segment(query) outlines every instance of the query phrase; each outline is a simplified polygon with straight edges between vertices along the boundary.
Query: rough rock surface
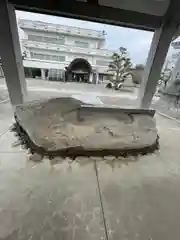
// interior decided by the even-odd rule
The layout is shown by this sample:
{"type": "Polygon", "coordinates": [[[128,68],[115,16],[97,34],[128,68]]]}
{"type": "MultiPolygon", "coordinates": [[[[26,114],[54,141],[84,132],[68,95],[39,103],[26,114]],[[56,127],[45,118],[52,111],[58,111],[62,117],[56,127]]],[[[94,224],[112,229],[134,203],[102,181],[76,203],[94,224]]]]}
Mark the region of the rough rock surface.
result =
{"type": "Polygon", "coordinates": [[[125,113],[118,111],[111,112],[103,111],[94,111],[92,107],[85,111],[80,110],[82,102],[71,98],[58,98],[41,101],[36,101],[24,104],[16,107],[15,116],[21,138],[33,151],[45,155],[60,155],[64,156],[93,155],[115,155],[128,154],[132,152],[136,153],[141,151],[145,153],[157,148],[158,144],[158,136],[154,119],[149,114],[125,113]]]}

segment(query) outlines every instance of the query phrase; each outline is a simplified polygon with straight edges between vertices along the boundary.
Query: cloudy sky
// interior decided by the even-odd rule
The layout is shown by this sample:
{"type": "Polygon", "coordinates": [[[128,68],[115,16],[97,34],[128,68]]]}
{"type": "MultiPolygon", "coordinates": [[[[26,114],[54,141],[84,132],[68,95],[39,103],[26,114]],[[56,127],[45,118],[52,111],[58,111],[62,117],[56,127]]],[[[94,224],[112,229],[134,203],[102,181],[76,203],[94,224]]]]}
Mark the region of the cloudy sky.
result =
{"type": "Polygon", "coordinates": [[[105,48],[116,51],[120,46],[126,47],[127,48],[132,59],[133,64],[144,63],[145,63],[150,46],[153,34],[152,32],[145,31],[126,28],[109,25],[105,24],[89,22],[85,21],[71,19],[40,14],[25,12],[20,11],[16,11],[17,21],[20,17],[21,18],[32,20],[36,20],[46,22],[66,25],[87,28],[97,30],[103,30],[107,33],[106,40],[105,48]]]}

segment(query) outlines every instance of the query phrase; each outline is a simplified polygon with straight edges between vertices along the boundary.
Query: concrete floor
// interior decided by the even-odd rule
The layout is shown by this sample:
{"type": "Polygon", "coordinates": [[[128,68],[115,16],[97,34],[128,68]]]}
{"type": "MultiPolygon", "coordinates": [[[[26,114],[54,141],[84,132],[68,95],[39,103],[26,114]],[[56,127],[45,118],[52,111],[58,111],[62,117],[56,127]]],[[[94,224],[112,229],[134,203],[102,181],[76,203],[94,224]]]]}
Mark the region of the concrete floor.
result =
{"type": "MultiPolygon", "coordinates": [[[[73,162],[68,159],[64,160],[58,159],[52,162],[47,159],[40,163],[35,163],[27,159],[27,152],[19,146],[13,148],[13,143],[16,139],[10,131],[0,136],[0,239],[27,240],[53,240],[57,239],[72,240],[96,239],[131,240],[179,240],[180,232],[179,224],[180,216],[179,204],[180,200],[180,166],[179,155],[180,125],[175,121],[166,119],[157,114],[156,119],[160,137],[160,150],[150,155],[137,157],[137,158],[120,159],[112,161],[101,159],[78,158],[73,162]]],[[[12,120],[12,113],[8,107],[8,103],[3,106],[6,112],[4,116],[4,121],[8,125],[12,120]]],[[[5,128],[0,125],[0,133],[5,128]]]]}
{"type": "MultiPolygon", "coordinates": [[[[130,92],[127,92],[117,91],[109,89],[106,89],[104,84],[100,84],[96,85],[93,84],[75,83],[54,82],[46,81],[38,79],[26,79],[28,88],[28,99],[31,100],[50,97],[55,97],[72,96],[77,97],[81,96],[82,99],[88,102],[89,101],[95,103],[95,102],[100,103],[98,102],[103,101],[104,103],[115,104],[119,104],[122,106],[131,105],[135,105],[135,101],[136,103],[138,89],[135,89],[134,93],[130,92]]],[[[5,80],[1,78],[0,81],[0,91],[1,95],[8,95],[5,80]]]]}

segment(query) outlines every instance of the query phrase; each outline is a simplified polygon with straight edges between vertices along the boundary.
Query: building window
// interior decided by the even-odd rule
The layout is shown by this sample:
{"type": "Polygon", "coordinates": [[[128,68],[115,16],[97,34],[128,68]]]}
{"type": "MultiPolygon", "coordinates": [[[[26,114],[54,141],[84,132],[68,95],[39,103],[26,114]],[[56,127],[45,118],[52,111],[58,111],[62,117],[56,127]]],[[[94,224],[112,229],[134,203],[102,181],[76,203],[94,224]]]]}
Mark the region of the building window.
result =
{"type": "Polygon", "coordinates": [[[179,57],[180,53],[176,53],[172,54],[172,59],[177,59],[179,57]]]}
{"type": "Polygon", "coordinates": [[[63,37],[58,36],[56,37],[50,37],[42,36],[32,35],[28,35],[28,40],[40,42],[46,42],[50,43],[63,44],[65,43],[65,38],[63,37]]]}
{"type": "Polygon", "coordinates": [[[41,42],[42,40],[43,42],[43,37],[41,36],[32,35],[28,35],[28,40],[41,42]]]}
{"type": "Polygon", "coordinates": [[[63,62],[65,61],[65,56],[58,56],[58,61],[63,62]]]}
{"type": "Polygon", "coordinates": [[[102,66],[108,66],[109,65],[109,61],[101,60],[96,60],[96,64],[102,66]]]}
{"type": "Polygon", "coordinates": [[[47,60],[51,60],[51,55],[44,55],[44,59],[47,60]]]}
{"type": "Polygon", "coordinates": [[[44,37],[44,42],[53,43],[60,44],[64,44],[65,42],[64,38],[58,38],[48,37],[44,37]]]}
{"type": "Polygon", "coordinates": [[[52,55],[51,58],[52,61],[58,61],[58,56],[52,55]]]}
{"type": "Polygon", "coordinates": [[[31,57],[32,58],[44,60],[44,57],[45,55],[38,53],[32,52],[30,53],[31,57]]]}
{"type": "Polygon", "coordinates": [[[30,55],[31,53],[31,58],[43,60],[47,60],[60,62],[64,62],[65,60],[65,56],[50,55],[47,55],[39,53],[31,52],[30,55]]]}
{"type": "Polygon", "coordinates": [[[65,56],[63,56],[51,55],[51,59],[49,59],[53,61],[57,61],[64,62],[65,60],[65,56]]]}
{"type": "Polygon", "coordinates": [[[84,48],[88,48],[89,47],[89,43],[88,42],[76,41],[75,40],[75,45],[78,47],[84,48]]]}

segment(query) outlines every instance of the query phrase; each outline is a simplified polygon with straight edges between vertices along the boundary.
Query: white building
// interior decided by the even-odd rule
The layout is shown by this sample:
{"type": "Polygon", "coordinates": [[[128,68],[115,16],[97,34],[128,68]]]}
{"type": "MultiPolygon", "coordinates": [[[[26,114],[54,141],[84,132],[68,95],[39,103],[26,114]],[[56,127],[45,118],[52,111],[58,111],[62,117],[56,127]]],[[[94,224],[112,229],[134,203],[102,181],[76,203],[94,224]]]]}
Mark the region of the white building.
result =
{"type": "Polygon", "coordinates": [[[103,48],[105,41],[105,31],[98,31],[56,24],[21,19],[18,21],[19,27],[24,31],[24,36],[21,40],[21,45],[23,52],[23,64],[25,68],[26,77],[27,76],[35,77],[36,76],[49,79],[63,80],[93,82],[106,79],[109,75],[108,69],[108,65],[111,60],[112,52],[103,48]]]}
{"type": "Polygon", "coordinates": [[[172,49],[171,55],[168,57],[167,58],[164,65],[164,68],[172,70],[175,67],[176,63],[180,56],[180,41],[176,41],[178,40],[175,41],[171,43],[172,49]]]}

